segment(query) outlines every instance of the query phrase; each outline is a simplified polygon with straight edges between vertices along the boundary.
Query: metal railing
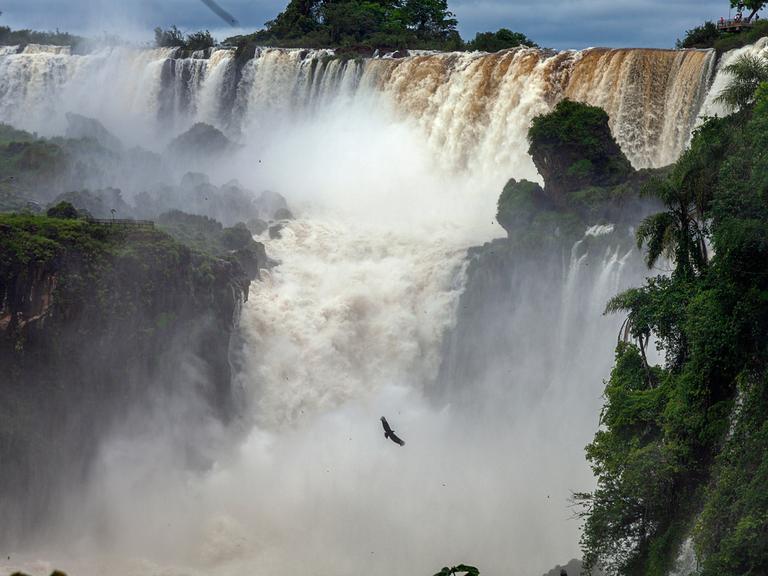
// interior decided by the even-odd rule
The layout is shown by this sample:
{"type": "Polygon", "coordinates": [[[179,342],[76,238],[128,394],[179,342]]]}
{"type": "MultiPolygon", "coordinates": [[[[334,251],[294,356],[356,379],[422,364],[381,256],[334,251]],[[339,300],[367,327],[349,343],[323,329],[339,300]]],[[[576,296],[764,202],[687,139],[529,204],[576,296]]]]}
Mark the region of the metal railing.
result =
{"type": "Polygon", "coordinates": [[[744,18],[737,18],[733,19],[723,20],[717,22],[717,28],[721,30],[736,29],[740,29],[752,27],[755,23],[753,21],[749,21],[744,18]]]}
{"type": "Polygon", "coordinates": [[[145,228],[154,228],[155,224],[154,221],[146,220],[124,219],[96,219],[90,218],[88,222],[101,225],[124,227],[145,228]]]}

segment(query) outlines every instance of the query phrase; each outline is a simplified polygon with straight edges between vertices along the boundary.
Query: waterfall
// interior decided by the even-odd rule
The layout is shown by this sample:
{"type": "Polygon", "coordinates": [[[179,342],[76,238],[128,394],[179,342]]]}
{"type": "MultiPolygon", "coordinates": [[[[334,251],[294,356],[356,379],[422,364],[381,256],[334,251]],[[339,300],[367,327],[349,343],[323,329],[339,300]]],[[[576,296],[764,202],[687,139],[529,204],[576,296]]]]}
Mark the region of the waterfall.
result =
{"type": "Polygon", "coordinates": [[[693,536],[688,536],[684,541],[681,546],[673,568],[669,576],[696,576],[699,572],[699,563],[694,545],[693,536]]]}
{"type": "Polygon", "coordinates": [[[718,63],[715,76],[700,113],[700,120],[706,117],[719,116],[725,116],[730,112],[725,109],[723,105],[715,101],[725,87],[731,80],[730,76],[723,71],[724,68],[733,63],[742,55],[762,56],[764,57],[768,56],[768,38],[763,38],[754,44],[732,50],[723,55],[718,63]]]}
{"type": "Polygon", "coordinates": [[[260,351],[249,359],[253,364],[243,373],[244,385],[257,396],[258,421],[268,428],[278,427],[333,410],[349,402],[369,401],[388,387],[417,393],[425,386],[434,384],[440,361],[440,345],[443,332],[450,327],[461,286],[459,277],[465,252],[461,243],[437,237],[426,243],[422,237],[388,231],[381,232],[336,221],[296,221],[284,227],[281,239],[266,241],[269,253],[282,262],[255,291],[245,309],[243,321],[249,349],[260,351]]]}
{"type": "Polygon", "coordinates": [[[191,58],[177,58],[175,49],[143,50],[111,47],[88,55],[71,55],[66,48],[29,46],[21,54],[0,52],[0,120],[48,135],[60,130],[66,111],[95,117],[123,137],[143,142],[157,139],[158,118],[163,131],[179,132],[195,121],[207,121],[235,135],[246,137],[287,118],[329,106],[332,102],[379,97],[378,106],[394,106],[402,120],[418,124],[444,167],[497,171],[509,165],[526,165],[519,177],[535,178],[536,172],[527,157],[525,137],[532,116],[548,111],[560,99],[568,97],[603,107],[608,111],[614,135],[636,168],[655,167],[672,163],[684,148],[706,94],[715,58],[713,51],[625,50],[592,49],[557,53],[535,49],[515,49],[494,54],[472,53],[424,54],[398,59],[340,60],[329,50],[261,48],[236,75],[233,51],[196,52],[191,58]],[[123,118],[127,110],[136,113],[130,123],[123,118]]]}
{"type": "Polygon", "coordinates": [[[237,62],[232,50],[218,50],[179,58],[175,49],[112,48],[85,55],[29,47],[0,53],[0,120],[47,135],[62,133],[67,111],[96,118],[126,141],[157,149],[195,121],[211,122],[244,145],[225,168],[253,189],[273,189],[285,194],[301,218],[285,224],[280,237],[259,237],[280,265],[254,286],[241,318],[237,382],[249,400],[235,441],[211,421],[185,423],[231,441],[230,449],[212,449],[203,471],[185,469],[154,421],[106,442],[83,501],[73,495],[62,523],[48,525],[45,545],[0,566],[39,573],[39,553],[58,567],[77,574],[239,574],[256,571],[284,576],[305,572],[329,576],[433,573],[445,564],[478,563],[484,573],[537,574],[578,554],[578,525],[568,509],[570,490],[589,490],[595,484],[582,453],[597,427],[604,378],[609,375],[620,319],[601,316],[606,300],[623,288],[639,284],[647,273],[624,225],[590,227],[574,245],[545,254],[513,256],[498,240],[466,255],[468,247],[502,235],[493,221],[495,202],[507,178],[539,178],[527,153],[526,135],[531,119],[567,97],[606,107],[615,136],[636,168],[671,163],[683,149],[705,99],[714,64],[713,51],[593,50],[560,52],[520,49],[497,53],[418,54],[401,59],[340,60],[329,51],[262,48],[248,62],[237,62]],[[408,444],[402,448],[384,440],[378,417],[385,416],[408,444]]]}

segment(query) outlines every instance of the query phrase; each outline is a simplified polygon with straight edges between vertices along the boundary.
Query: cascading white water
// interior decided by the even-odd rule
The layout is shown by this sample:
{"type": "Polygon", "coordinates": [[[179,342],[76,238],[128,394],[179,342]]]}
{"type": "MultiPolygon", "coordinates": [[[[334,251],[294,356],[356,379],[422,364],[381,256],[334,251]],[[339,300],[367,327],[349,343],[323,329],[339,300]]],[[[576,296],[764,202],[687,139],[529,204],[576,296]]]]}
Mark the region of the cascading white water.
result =
{"type": "Polygon", "coordinates": [[[708,117],[718,116],[722,117],[730,113],[722,104],[716,101],[717,98],[731,79],[730,75],[725,73],[723,69],[729,65],[734,63],[740,56],[745,55],[768,57],[768,38],[763,38],[754,44],[730,51],[723,55],[720,60],[717,67],[717,71],[699,115],[701,119],[708,117]]]}
{"type": "Polygon", "coordinates": [[[257,420],[270,428],[294,423],[297,419],[336,409],[350,401],[368,401],[389,386],[419,393],[424,386],[434,382],[440,362],[439,347],[444,330],[449,329],[461,284],[458,277],[464,255],[463,245],[451,239],[413,237],[394,231],[379,231],[340,222],[297,221],[283,228],[282,239],[267,242],[270,255],[282,262],[255,291],[245,309],[243,321],[249,349],[257,351],[243,377],[257,398],[257,420]]]}
{"type": "Polygon", "coordinates": [[[243,138],[292,117],[323,109],[342,98],[352,101],[375,94],[400,112],[401,119],[418,123],[446,169],[462,168],[496,172],[512,165],[525,167],[518,177],[535,177],[535,171],[526,154],[525,136],[532,117],[548,110],[564,96],[604,107],[610,114],[612,131],[636,168],[660,166],[673,162],[686,143],[706,91],[715,55],[710,51],[617,50],[591,49],[580,52],[553,53],[531,49],[520,49],[490,55],[480,53],[428,54],[399,59],[340,60],[327,50],[259,49],[243,68],[236,87],[233,52],[225,49],[178,60],[175,50],[106,49],[90,55],[74,55],[30,46],[21,54],[0,54],[0,120],[47,134],[60,130],[66,111],[95,117],[122,136],[139,143],[157,140],[162,144],[195,121],[206,121],[243,138]],[[125,122],[126,109],[131,112],[131,122],[125,122]]]}

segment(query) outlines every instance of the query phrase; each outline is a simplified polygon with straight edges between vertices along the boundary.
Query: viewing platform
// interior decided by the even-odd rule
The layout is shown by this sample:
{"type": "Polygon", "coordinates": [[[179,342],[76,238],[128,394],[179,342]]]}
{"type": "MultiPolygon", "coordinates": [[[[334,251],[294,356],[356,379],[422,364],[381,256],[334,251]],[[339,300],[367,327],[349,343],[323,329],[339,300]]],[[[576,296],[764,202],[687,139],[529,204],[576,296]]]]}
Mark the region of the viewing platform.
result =
{"type": "Polygon", "coordinates": [[[736,19],[722,20],[717,23],[717,29],[722,32],[730,32],[737,33],[752,28],[754,25],[754,21],[748,21],[742,18],[743,19],[736,19]]]}

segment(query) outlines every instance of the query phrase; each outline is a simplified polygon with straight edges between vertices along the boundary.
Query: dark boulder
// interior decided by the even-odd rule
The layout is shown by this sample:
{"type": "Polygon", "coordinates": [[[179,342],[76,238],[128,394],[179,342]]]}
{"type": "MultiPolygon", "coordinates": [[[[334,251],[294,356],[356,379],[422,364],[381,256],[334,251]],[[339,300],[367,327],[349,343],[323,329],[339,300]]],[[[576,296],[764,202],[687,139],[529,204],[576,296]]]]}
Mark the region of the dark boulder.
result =
{"type": "Polygon", "coordinates": [[[554,204],[565,207],[569,202],[569,195],[577,191],[592,187],[612,187],[627,181],[635,171],[611,134],[607,114],[603,109],[565,99],[560,102],[552,112],[535,118],[528,135],[530,145],[529,152],[536,167],[544,180],[544,190],[554,204]]]}
{"type": "Polygon", "coordinates": [[[212,161],[235,150],[236,146],[225,134],[213,126],[203,123],[198,123],[171,141],[165,153],[171,158],[178,161],[212,161]]]}
{"type": "Polygon", "coordinates": [[[68,124],[65,134],[67,138],[79,140],[82,139],[93,140],[103,147],[114,152],[121,152],[123,149],[123,145],[120,140],[105,128],[98,120],[77,114],[73,113],[67,113],[66,117],[68,124]]]}

